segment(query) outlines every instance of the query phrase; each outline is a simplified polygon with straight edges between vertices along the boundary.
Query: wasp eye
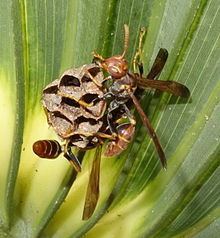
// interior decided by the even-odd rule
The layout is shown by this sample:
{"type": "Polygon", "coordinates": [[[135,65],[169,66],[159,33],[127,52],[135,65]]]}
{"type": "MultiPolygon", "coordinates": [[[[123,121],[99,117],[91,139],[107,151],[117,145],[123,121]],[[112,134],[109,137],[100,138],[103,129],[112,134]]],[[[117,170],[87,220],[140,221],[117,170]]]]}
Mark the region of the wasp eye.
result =
{"type": "Polygon", "coordinates": [[[114,56],[105,60],[104,65],[103,63],[104,67],[103,67],[113,78],[118,79],[126,75],[127,71],[127,62],[119,56],[114,56]]]}
{"type": "Polygon", "coordinates": [[[116,66],[111,66],[113,67],[109,68],[109,71],[111,71],[115,73],[120,73],[120,71],[118,67],[116,66]]]}
{"type": "Polygon", "coordinates": [[[115,66],[114,66],[110,68],[109,67],[108,71],[113,78],[117,79],[123,77],[126,73],[124,71],[119,68],[115,66]]]}

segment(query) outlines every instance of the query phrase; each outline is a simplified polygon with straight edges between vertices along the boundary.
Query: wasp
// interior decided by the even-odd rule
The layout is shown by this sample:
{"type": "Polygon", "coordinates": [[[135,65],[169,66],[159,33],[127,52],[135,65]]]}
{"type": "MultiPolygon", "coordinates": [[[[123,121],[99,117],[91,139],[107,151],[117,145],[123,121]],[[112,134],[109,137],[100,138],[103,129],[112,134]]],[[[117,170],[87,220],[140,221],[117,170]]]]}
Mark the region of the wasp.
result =
{"type": "MultiPolygon", "coordinates": [[[[99,66],[110,75],[105,80],[112,80],[113,82],[108,89],[108,91],[101,99],[111,100],[108,108],[107,119],[109,127],[112,133],[117,133],[117,129],[112,126],[113,111],[122,109],[130,120],[131,127],[135,126],[135,118],[131,113],[127,105],[131,99],[139,114],[144,125],[155,146],[164,170],[167,166],[166,157],[157,135],[144,111],[143,110],[136,96],[137,89],[141,88],[143,89],[150,88],[170,93],[176,96],[187,98],[190,96],[190,90],[184,85],[174,81],[155,80],[161,72],[167,60],[168,52],[166,49],[160,49],[150,71],[145,78],[143,75],[143,67],[141,63],[134,62],[134,65],[138,65],[139,69],[139,73],[134,73],[129,70],[128,63],[125,57],[126,52],[128,48],[129,34],[129,26],[124,25],[125,36],[124,39],[124,50],[122,54],[109,57],[104,59],[101,55],[94,53],[94,60],[99,66]]],[[[136,61],[139,53],[140,54],[140,49],[145,31],[142,29],[139,42],[139,48],[135,57],[136,61]]],[[[129,141],[133,136],[133,130],[130,130],[131,135],[129,141]]],[[[112,155],[114,155],[113,148],[112,150],[112,155]]],[[[124,138],[119,135],[118,138],[124,138]]]]}

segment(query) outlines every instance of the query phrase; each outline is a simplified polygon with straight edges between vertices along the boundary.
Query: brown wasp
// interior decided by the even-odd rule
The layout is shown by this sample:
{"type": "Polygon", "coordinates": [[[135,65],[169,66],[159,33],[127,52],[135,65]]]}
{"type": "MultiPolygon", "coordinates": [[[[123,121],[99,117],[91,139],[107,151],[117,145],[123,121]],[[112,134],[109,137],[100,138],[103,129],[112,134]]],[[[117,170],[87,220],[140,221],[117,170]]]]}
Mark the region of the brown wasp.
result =
{"type": "MultiPolygon", "coordinates": [[[[129,71],[127,62],[125,56],[128,47],[129,33],[129,29],[127,25],[124,25],[125,32],[124,45],[124,50],[122,54],[113,56],[105,59],[101,55],[94,53],[94,58],[96,63],[102,68],[110,74],[106,79],[107,81],[108,79],[113,80],[112,85],[108,88],[108,92],[100,99],[110,99],[110,103],[108,107],[107,119],[109,127],[112,133],[116,133],[117,135],[117,130],[113,127],[111,122],[113,117],[112,114],[115,110],[124,110],[128,118],[130,119],[131,125],[135,125],[135,120],[128,107],[127,104],[130,100],[132,100],[142,120],[142,121],[154,143],[161,162],[164,169],[167,167],[166,158],[164,152],[157,136],[148,118],[142,108],[135,94],[138,87],[139,88],[150,88],[170,93],[176,96],[185,97],[189,97],[190,93],[189,89],[185,86],[177,82],[173,81],[168,81],[154,80],[161,72],[164,66],[168,56],[168,53],[166,49],[160,49],[158,53],[151,69],[147,76],[143,78],[143,69],[140,63],[139,66],[140,73],[133,73],[129,71]]],[[[139,48],[141,47],[144,31],[142,30],[139,43],[139,48]]],[[[140,54],[140,48],[137,53],[136,60],[139,53],[140,54]]],[[[133,135],[133,130],[131,130],[131,135],[133,135]]]]}

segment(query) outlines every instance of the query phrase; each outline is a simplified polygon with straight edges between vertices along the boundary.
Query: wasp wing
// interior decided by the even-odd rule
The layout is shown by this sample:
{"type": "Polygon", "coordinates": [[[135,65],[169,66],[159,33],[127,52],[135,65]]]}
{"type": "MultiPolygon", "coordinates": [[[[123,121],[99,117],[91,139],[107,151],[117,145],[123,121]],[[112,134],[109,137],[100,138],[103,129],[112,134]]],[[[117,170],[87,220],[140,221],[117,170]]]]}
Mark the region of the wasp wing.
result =
{"type": "Polygon", "coordinates": [[[149,120],[143,110],[139,102],[135,96],[131,93],[130,96],[138,112],[139,113],[143,123],[146,128],[148,132],[148,133],[152,139],[156,148],[158,154],[163,167],[165,170],[167,167],[166,158],[164,152],[157,136],[156,133],[151,125],[149,120]]]}
{"type": "Polygon", "coordinates": [[[190,92],[188,88],[184,85],[174,81],[169,81],[155,80],[151,80],[139,78],[137,78],[137,83],[140,88],[151,88],[166,92],[173,94],[173,95],[182,97],[187,98],[190,96],[190,92]]]}
{"type": "Polygon", "coordinates": [[[85,220],[89,219],[93,213],[96,207],[98,201],[99,195],[99,185],[100,171],[101,153],[102,147],[100,144],[96,149],[95,156],[93,162],[88,185],[86,195],[84,208],[83,215],[82,219],[85,220]]]}
{"type": "Polygon", "coordinates": [[[159,76],[159,75],[163,69],[168,57],[168,51],[166,49],[162,48],[161,48],[158,53],[152,66],[150,71],[147,76],[147,79],[154,79],[159,76]]]}

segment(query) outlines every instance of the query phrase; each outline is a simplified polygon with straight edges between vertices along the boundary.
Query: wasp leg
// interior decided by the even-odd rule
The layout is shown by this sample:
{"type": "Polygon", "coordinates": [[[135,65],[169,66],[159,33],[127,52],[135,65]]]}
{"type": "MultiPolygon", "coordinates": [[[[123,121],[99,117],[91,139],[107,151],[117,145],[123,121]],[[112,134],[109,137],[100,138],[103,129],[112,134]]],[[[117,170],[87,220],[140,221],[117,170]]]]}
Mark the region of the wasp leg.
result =
{"type": "Polygon", "coordinates": [[[136,121],[133,114],[131,113],[126,104],[122,104],[122,106],[127,116],[127,117],[132,125],[136,125],[136,121]]]}
{"type": "Polygon", "coordinates": [[[103,83],[102,83],[98,81],[92,76],[88,70],[86,70],[86,72],[91,80],[92,80],[95,85],[101,89],[103,89],[103,83]]]}
{"type": "Polygon", "coordinates": [[[89,105],[90,106],[86,106],[88,107],[93,106],[97,103],[103,100],[110,100],[115,96],[110,92],[108,92],[103,95],[104,96],[98,97],[93,100],[92,101],[89,105]]]}
{"type": "Polygon", "coordinates": [[[139,42],[138,47],[133,60],[133,68],[134,72],[137,72],[137,68],[138,68],[140,76],[144,75],[143,74],[143,65],[141,61],[143,49],[143,43],[144,37],[146,33],[146,28],[142,27],[140,31],[139,40],[139,42]]]}
{"type": "Polygon", "coordinates": [[[93,100],[93,102],[97,100],[97,99],[102,100],[111,100],[111,102],[114,98],[115,96],[112,92],[109,92],[105,93],[102,97],[98,97],[98,98],[93,100]]]}
{"type": "Polygon", "coordinates": [[[105,133],[99,132],[97,132],[96,135],[102,138],[113,140],[116,138],[116,135],[112,135],[114,134],[110,135],[105,133]]]}
{"type": "Polygon", "coordinates": [[[92,62],[96,63],[103,62],[105,60],[102,56],[95,52],[92,52],[93,56],[93,61],[92,62]],[[97,59],[98,61],[99,62],[96,61],[97,59]]]}
{"type": "Polygon", "coordinates": [[[73,166],[77,172],[81,172],[81,165],[77,157],[72,153],[70,144],[68,141],[64,146],[64,156],[73,166]]]}

